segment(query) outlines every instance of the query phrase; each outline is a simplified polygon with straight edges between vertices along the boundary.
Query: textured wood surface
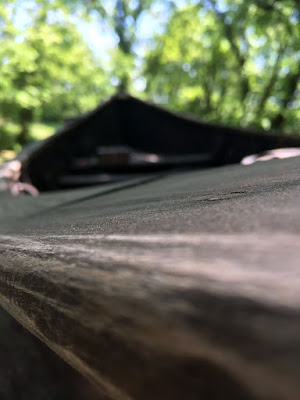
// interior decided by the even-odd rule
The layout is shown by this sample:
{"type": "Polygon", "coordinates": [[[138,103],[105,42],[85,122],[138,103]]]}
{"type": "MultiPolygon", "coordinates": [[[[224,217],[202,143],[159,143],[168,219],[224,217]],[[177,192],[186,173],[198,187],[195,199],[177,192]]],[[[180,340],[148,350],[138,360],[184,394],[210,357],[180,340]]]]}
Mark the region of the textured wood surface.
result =
{"type": "Polygon", "coordinates": [[[37,199],[27,197],[8,200],[4,195],[0,201],[1,218],[0,237],[0,302],[13,316],[57,353],[95,383],[105,398],[126,400],[273,399],[299,400],[300,390],[300,314],[299,233],[300,229],[299,176],[300,158],[260,163],[248,167],[233,166],[160,177],[153,181],[117,186],[110,186],[66,193],[44,194],[37,199]]]}
{"type": "Polygon", "coordinates": [[[95,387],[36,338],[25,329],[14,319],[2,309],[0,309],[0,396],[1,400],[63,400],[67,399],[78,400],[103,400],[95,387]]]}

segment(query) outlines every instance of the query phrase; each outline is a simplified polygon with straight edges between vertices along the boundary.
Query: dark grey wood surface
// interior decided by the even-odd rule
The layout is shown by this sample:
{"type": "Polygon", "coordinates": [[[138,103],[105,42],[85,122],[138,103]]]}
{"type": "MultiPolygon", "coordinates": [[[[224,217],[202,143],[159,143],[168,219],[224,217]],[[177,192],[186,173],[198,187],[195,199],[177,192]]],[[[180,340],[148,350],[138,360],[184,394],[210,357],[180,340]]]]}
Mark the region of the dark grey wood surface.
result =
{"type": "MultiPolygon", "coordinates": [[[[300,147],[300,135],[280,135],[263,131],[259,132],[246,129],[215,124],[202,121],[195,117],[181,115],[133,97],[125,93],[119,93],[93,110],[63,127],[52,136],[23,150],[18,159],[21,163],[21,181],[32,184],[40,191],[59,189],[78,182],[78,167],[74,177],[74,162],[81,160],[79,164],[88,163],[100,152],[120,146],[134,152],[159,155],[165,157],[165,162],[151,163],[147,168],[157,170],[158,164],[161,168],[174,168],[175,164],[190,163],[188,155],[193,156],[193,163],[203,166],[218,166],[228,164],[238,163],[246,156],[281,147],[300,147]],[[181,158],[181,162],[175,161],[173,156],[181,158]]],[[[95,166],[94,173],[104,172],[109,174],[118,171],[117,164],[106,165],[101,163],[95,166]]],[[[129,163],[128,172],[132,173],[137,167],[129,163]]],[[[87,174],[87,168],[80,173],[87,174]]],[[[125,166],[121,167],[123,174],[125,166]]],[[[87,180],[88,176],[80,178],[87,180]]]]}
{"type": "Polygon", "coordinates": [[[40,341],[26,330],[13,318],[2,309],[0,307],[0,400],[64,400],[68,399],[77,400],[103,400],[99,394],[96,387],[66,363],[40,341]]]}
{"type": "Polygon", "coordinates": [[[299,400],[300,390],[300,249],[299,242],[300,220],[299,184],[300,158],[259,163],[250,166],[232,166],[157,177],[149,181],[67,192],[43,194],[38,198],[21,197],[13,199],[1,194],[0,204],[0,303],[12,315],[53,350],[96,384],[103,395],[110,399],[163,400],[234,399],[238,400],[271,399],[299,400]]]}

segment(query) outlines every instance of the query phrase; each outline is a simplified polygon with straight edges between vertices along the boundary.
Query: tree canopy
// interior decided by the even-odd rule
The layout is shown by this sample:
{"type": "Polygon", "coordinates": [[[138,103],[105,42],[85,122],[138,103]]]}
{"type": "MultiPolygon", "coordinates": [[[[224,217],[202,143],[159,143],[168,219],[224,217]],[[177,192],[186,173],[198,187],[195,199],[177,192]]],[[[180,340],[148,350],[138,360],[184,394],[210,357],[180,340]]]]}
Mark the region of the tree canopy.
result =
{"type": "Polygon", "coordinates": [[[86,111],[117,90],[126,90],[177,111],[188,112],[208,121],[275,131],[300,133],[300,6],[296,0],[261,0],[254,3],[247,0],[87,0],[6,0],[0,4],[0,148],[13,149],[30,141],[30,125],[35,121],[42,123],[59,122],[66,118],[86,111]],[[100,44],[95,51],[95,43],[107,35],[113,42],[106,60],[100,44]],[[88,39],[82,26],[94,26],[98,24],[100,31],[93,37],[88,39]]]}
{"type": "Polygon", "coordinates": [[[18,1],[7,2],[7,8],[2,7],[0,35],[1,39],[0,54],[0,71],[1,75],[0,88],[0,111],[1,125],[0,148],[6,146],[11,147],[14,142],[24,145],[30,140],[29,133],[29,126],[34,120],[51,121],[60,121],[64,118],[86,111],[93,107],[110,93],[109,78],[78,32],[74,24],[68,21],[64,14],[50,20],[49,8],[42,4],[29,4],[27,11],[31,14],[27,21],[19,23],[14,22],[18,17],[18,1]]]}
{"type": "Polygon", "coordinates": [[[155,45],[148,55],[145,66],[148,83],[147,89],[154,99],[168,104],[175,109],[195,113],[207,119],[237,125],[252,126],[258,128],[292,131],[299,131],[300,107],[299,97],[300,67],[300,45],[299,6],[293,2],[259,2],[255,4],[245,1],[198,1],[197,2],[175,10],[167,24],[165,32],[155,38],[155,45]]]}

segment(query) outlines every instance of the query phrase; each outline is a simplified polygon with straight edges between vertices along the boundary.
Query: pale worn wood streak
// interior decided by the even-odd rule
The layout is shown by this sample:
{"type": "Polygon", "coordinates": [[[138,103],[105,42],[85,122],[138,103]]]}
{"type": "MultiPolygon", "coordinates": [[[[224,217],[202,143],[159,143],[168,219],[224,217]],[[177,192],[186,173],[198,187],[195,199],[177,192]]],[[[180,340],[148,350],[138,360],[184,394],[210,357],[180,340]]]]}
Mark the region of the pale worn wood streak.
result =
{"type": "Polygon", "coordinates": [[[95,197],[66,206],[37,212],[35,218],[30,208],[30,219],[25,216],[9,224],[3,215],[4,224],[0,230],[0,302],[12,315],[62,357],[98,385],[102,395],[115,400],[190,400],[209,399],[252,400],[257,399],[298,400],[300,391],[300,347],[299,200],[298,161],[281,161],[247,167],[232,167],[169,177],[149,184],[95,197]]]}
{"type": "Polygon", "coordinates": [[[68,399],[77,400],[104,400],[99,394],[97,388],[55,354],[39,340],[31,334],[19,324],[8,314],[1,307],[0,312],[0,400],[64,400],[68,399]]]}

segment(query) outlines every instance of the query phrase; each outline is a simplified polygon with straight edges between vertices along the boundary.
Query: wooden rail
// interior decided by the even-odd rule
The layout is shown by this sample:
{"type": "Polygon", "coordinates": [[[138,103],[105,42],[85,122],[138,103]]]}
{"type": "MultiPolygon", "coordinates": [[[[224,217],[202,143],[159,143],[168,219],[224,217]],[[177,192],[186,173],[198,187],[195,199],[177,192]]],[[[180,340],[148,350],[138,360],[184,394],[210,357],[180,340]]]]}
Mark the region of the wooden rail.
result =
{"type": "Polygon", "coordinates": [[[300,159],[268,162],[246,167],[238,166],[174,175],[131,187],[96,189],[70,192],[66,201],[66,194],[44,194],[36,199],[27,197],[11,199],[6,211],[7,198],[0,199],[1,220],[0,235],[0,304],[14,317],[64,359],[96,384],[104,398],[122,400],[276,399],[298,400],[300,391],[300,353],[299,202],[299,173],[300,159]]]}

